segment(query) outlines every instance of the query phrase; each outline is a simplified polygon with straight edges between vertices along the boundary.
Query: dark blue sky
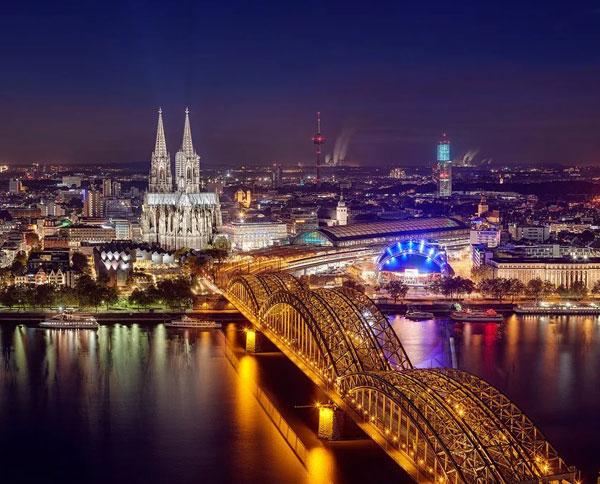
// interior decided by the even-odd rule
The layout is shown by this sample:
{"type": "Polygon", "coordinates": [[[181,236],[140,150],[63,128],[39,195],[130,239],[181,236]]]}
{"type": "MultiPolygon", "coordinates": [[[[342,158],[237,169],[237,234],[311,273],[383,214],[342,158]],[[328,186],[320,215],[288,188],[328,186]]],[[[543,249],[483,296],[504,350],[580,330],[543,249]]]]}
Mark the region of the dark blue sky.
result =
{"type": "Polygon", "coordinates": [[[174,154],[179,146],[185,106],[190,105],[195,145],[204,162],[211,165],[253,161],[310,161],[315,111],[321,110],[330,152],[334,138],[346,128],[354,131],[348,157],[368,164],[396,162],[423,163],[433,160],[435,142],[442,131],[448,131],[457,152],[477,147],[497,161],[600,163],[600,2],[491,2],[487,1],[351,2],[169,1],[151,2],[127,1],[4,2],[0,14],[0,160],[11,162],[49,161],[82,162],[140,161],[148,159],[153,146],[156,107],[163,106],[170,153],[174,154]]]}

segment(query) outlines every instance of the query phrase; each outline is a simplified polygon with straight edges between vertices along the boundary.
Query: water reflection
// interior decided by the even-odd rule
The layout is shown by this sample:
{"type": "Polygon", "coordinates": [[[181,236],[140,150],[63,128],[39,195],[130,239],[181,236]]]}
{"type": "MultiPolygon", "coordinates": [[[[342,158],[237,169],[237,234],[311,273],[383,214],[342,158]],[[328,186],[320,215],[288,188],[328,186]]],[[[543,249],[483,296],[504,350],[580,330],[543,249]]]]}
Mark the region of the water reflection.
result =
{"type": "Polygon", "coordinates": [[[414,322],[394,314],[389,319],[416,367],[452,366],[451,337],[454,341],[457,367],[474,373],[498,387],[522,408],[538,425],[569,463],[574,464],[585,471],[589,479],[595,479],[600,469],[597,457],[600,453],[600,443],[597,438],[600,426],[597,414],[600,404],[600,318],[585,316],[565,316],[549,317],[512,315],[503,325],[474,323],[457,324],[445,319],[414,322]]]}
{"type": "Polygon", "coordinates": [[[335,463],[331,451],[322,447],[314,447],[308,452],[307,465],[308,470],[307,483],[312,484],[327,484],[334,482],[335,470],[335,463]]]}
{"type": "Polygon", "coordinates": [[[240,379],[222,354],[223,339],[217,333],[168,330],[163,326],[118,325],[78,331],[44,330],[3,325],[0,329],[0,350],[4,360],[0,370],[0,454],[10,466],[3,466],[2,482],[122,483],[274,482],[305,482],[306,472],[243,385],[252,375],[251,363],[240,365],[244,377],[240,379]]]}

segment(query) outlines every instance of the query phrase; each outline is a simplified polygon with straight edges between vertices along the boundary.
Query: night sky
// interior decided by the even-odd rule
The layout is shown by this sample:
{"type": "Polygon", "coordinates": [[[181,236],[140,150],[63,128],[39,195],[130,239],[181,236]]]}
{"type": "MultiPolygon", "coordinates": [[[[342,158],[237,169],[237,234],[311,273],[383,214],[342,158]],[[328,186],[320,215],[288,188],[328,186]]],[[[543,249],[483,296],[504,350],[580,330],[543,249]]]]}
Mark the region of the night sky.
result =
{"type": "Polygon", "coordinates": [[[503,163],[575,162],[600,164],[600,2],[552,1],[495,1],[345,2],[175,1],[147,1],[3,2],[0,14],[0,162],[48,161],[74,163],[148,161],[153,145],[157,106],[163,107],[169,150],[173,156],[180,144],[185,106],[190,105],[195,145],[204,163],[212,166],[245,162],[268,163],[275,160],[291,163],[311,160],[315,110],[321,110],[330,153],[335,138],[344,132],[352,133],[347,158],[369,165],[430,163],[435,155],[435,143],[443,130],[448,132],[456,152],[480,147],[482,155],[503,163]]]}

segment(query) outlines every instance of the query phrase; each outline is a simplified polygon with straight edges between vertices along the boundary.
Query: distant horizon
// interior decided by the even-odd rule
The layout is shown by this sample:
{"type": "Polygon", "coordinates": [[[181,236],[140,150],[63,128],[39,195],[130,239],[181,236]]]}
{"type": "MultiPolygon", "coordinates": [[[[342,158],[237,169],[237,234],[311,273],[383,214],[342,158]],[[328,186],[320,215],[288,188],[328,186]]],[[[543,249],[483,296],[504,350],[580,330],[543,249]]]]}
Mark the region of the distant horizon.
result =
{"type": "MultiPolygon", "coordinates": [[[[551,162],[541,163],[536,161],[503,163],[493,161],[488,165],[459,166],[454,160],[454,168],[472,168],[483,169],[487,167],[494,168],[500,168],[504,167],[511,168],[525,167],[530,168],[580,168],[584,169],[595,168],[600,168],[600,164],[571,162],[551,162]]],[[[148,160],[136,161],[118,161],[78,162],[72,163],[48,161],[18,162],[0,162],[10,167],[27,167],[35,164],[51,166],[78,167],[104,166],[108,168],[126,165],[137,165],[141,166],[150,165],[150,156],[148,160]]],[[[314,159],[306,162],[289,162],[276,160],[270,161],[247,161],[235,163],[222,164],[204,163],[201,157],[200,164],[201,171],[204,166],[212,170],[220,168],[227,169],[238,169],[242,166],[256,168],[269,168],[275,163],[279,164],[286,168],[305,168],[310,169],[314,167],[314,159]]],[[[423,168],[430,168],[434,166],[435,161],[416,163],[384,162],[376,165],[362,164],[350,160],[351,164],[341,164],[334,166],[320,165],[326,169],[343,168],[360,168],[371,169],[383,168],[390,169],[395,167],[412,169],[423,168]]],[[[172,154],[172,164],[175,158],[172,154]]]]}
{"type": "Polygon", "coordinates": [[[0,78],[0,162],[52,160],[66,164],[149,159],[154,143],[157,109],[162,106],[169,151],[174,155],[181,141],[185,108],[189,105],[195,148],[205,165],[231,165],[243,160],[295,160],[307,162],[312,159],[316,111],[321,112],[326,154],[332,152],[338,138],[338,151],[365,165],[387,164],[389,160],[402,160],[408,166],[434,160],[436,140],[447,131],[455,154],[475,149],[502,165],[517,159],[535,163],[576,163],[600,165],[600,9],[595,1],[547,2],[541,7],[533,2],[425,2],[408,4],[386,0],[372,4],[350,0],[323,3],[311,0],[283,5],[276,1],[255,5],[244,1],[171,3],[152,0],[145,2],[11,2],[0,19],[0,41],[3,47],[3,74],[0,78]]]}

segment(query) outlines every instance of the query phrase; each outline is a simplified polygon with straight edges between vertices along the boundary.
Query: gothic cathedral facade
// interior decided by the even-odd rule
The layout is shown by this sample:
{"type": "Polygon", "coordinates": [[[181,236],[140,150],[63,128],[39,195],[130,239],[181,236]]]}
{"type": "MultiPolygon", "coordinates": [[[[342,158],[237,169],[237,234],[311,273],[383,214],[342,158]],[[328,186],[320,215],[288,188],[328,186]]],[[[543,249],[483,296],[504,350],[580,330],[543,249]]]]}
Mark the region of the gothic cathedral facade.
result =
{"type": "Polygon", "coordinates": [[[175,156],[175,178],[173,180],[170,155],[167,150],[161,109],[159,112],[155,148],[152,154],[148,189],[143,202],[141,224],[144,241],[153,244],[158,244],[167,250],[190,249],[202,249],[211,243],[216,232],[221,225],[221,215],[219,199],[215,192],[201,192],[199,157],[194,150],[192,140],[188,109],[186,109],[182,147],[175,156]]]}

